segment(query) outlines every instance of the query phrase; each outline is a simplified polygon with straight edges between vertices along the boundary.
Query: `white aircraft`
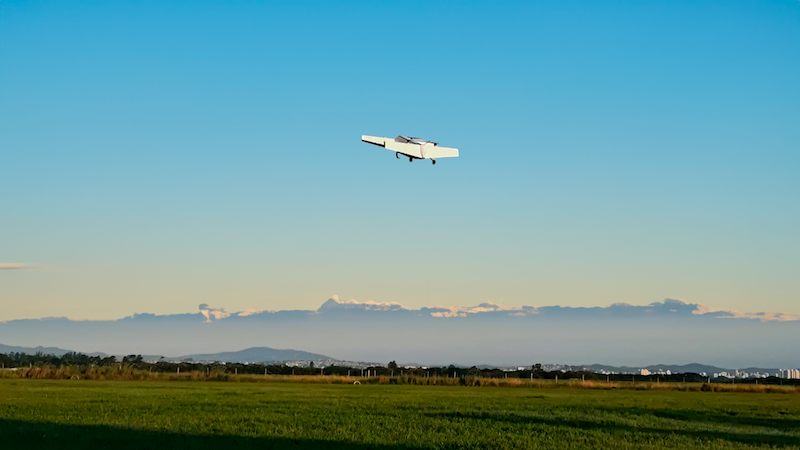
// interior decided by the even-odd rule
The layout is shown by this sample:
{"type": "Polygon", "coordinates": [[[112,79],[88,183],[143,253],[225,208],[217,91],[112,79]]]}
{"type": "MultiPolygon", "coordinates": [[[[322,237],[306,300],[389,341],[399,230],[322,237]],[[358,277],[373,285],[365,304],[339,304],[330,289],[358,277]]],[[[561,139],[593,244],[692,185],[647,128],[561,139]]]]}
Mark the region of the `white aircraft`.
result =
{"type": "Polygon", "coordinates": [[[434,165],[437,158],[455,157],[459,157],[459,150],[455,148],[440,147],[437,143],[414,137],[400,136],[394,139],[382,137],[378,137],[362,135],[362,141],[389,149],[396,152],[396,156],[399,160],[399,154],[403,154],[409,158],[409,163],[416,159],[431,159],[434,165]]]}

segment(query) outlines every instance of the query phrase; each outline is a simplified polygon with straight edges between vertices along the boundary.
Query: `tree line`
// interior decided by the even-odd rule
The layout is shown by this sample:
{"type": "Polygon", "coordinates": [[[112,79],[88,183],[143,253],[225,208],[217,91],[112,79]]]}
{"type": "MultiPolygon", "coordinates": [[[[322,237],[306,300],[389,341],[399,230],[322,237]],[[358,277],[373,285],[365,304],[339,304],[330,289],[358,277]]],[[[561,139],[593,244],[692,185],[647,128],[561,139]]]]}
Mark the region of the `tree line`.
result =
{"type": "MultiPolygon", "coordinates": [[[[161,360],[154,362],[145,361],[142,355],[128,355],[119,360],[114,356],[92,356],[76,352],[70,352],[60,356],[40,353],[30,354],[13,352],[6,354],[0,354],[0,364],[6,369],[26,367],[47,367],[51,368],[64,367],[113,367],[153,372],[172,373],[194,372],[261,375],[316,375],[363,376],[465,378],[472,377],[565,380],[655,382],[707,382],[708,378],[695,373],[638,375],[634,374],[604,374],[588,371],[545,371],[540,364],[535,364],[526,369],[507,371],[498,368],[458,367],[452,365],[439,367],[419,368],[402,368],[393,361],[384,366],[374,366],[361,369],[343,366],[314,367],[313,363],[306,367],[293,366],[282,363],[232,363],[210,362],[176,361],[161,360]]],[[[775,376],[758,380],[758,384],[778,384],[783,382],[775,376]]],[[[756,380],[736,380],[736,383],[754,383],[756,380]]],[[[710,381],[723,382],[734,382],[725,378],[710,381]]]]}

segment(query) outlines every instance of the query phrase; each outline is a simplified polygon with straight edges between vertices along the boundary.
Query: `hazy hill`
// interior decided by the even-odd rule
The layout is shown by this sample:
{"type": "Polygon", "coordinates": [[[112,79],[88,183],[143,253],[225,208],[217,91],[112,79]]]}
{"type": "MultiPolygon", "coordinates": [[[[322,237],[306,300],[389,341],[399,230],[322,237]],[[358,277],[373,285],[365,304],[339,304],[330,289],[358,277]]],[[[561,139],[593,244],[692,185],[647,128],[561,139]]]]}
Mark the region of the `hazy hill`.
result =
{"type": "MultiPolygon", "coordinates": [[[[267,347],[253,347],[238,351],[224,352],[209,354],[194,354],[177,357],[164,357],[160,355],[143,355],[144,359],[156,361],[162,358],[169,360],[216,361],[223,362],[264,362],[287,361],[307,361],[330,360],[335,359],[324,355],[289,349],[275,349],[267,347]]],[[[47,355],[62,356],[67,353],[76,351],[54,347],[32,347],[12,346],[0,344],[0,354],[17,353],[35,354],[40,353],[47,355]]],[[[108,355],[100,352],[90,353],[78,352],[91,356],[107,357],[108,355]]],[[[120,359],[125,355],[117,355],[120,359]]]]}
{"type": "MultiPolygon", "coordinates": [[[[47,355],[62,356],[67,353],[74,352],[76,351],[54,347],[41,347],[43,346],[32,347],[12,346],[0,344],[0,354],[17,353],[35,354],[40,353],[47,355]]],[[[98,352],[93,353],[84,353],[90,356],[96,356],[105,357],[109,355],[98,352]]]]}
{"type": "Polygon", "coordinates": [[[286,361],[310,361],[335,359],[324,355],[289,349],[275,349],[267,347],[253,347],[238,351],[223,352],[210,354],[193,354],[170,359],[202,361],[237,362],[263,362],[286,361]]]}

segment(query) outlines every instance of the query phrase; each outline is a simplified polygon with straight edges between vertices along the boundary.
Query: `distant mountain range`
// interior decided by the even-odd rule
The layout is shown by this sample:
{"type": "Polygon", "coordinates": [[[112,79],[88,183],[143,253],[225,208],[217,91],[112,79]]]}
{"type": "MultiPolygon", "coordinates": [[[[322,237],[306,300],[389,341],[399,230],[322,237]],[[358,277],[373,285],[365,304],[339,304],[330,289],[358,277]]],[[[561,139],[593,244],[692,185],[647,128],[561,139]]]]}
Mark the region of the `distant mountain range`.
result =
{"type": "MultiPolygon", "coordinates": [[[[206,354],[196,354],[174,357],[167,357],[160,355],[143,355],[144,360],[158,360],[162,358],[172,361],[180,361],[242,363],[276,362],[287,361],[310,361],[331,360],[335,359],[324,355],[289,349],[285,350],[266,347],[253,347],[244,350],[206,354]]],[[[32,354],[41,353],[47,355],[62,356],[67,353],[76,351],[54,347],[25,347],[0,344],[0,353],[21,353],[32,354]]],[[[110,355],[101,352],[85,353],[92,356],[106,357],[110,355]]],[[[124,355],[117,355],[121,358],[124,355]]]]}
{"type": "MultiPolygon", "coordinates": [[[[67,353],[74,352],[76,351],[54,347],[44,347],[40,346],[34,347],[9,346],[9,345],[0,344],[0,354],[17,353],[35,354],[40,353],[47,355],[62,356],[67,353]]],[[[107,354],[99,352],[95,352],[91,353],[83,353],[89,356],[107,357],[107,354]]]]}
{"type": "MultiPolygon", "coordinates": [[[[289,349],[275,349],[267,347],[252,347],[243,350],[204,354],[196,354],[174,357],[167,357],[159,355],[142,355],[146,361],[157,361],[163,359],[171,361],[245,363],[301,362],[318,361],[324,361],[328,364],[334,364],[343,366],[360,367],[374,366],[380,364],[352,361],[340,361],[325,355],[289,349]]],[[[724,368],[696,363],[682,365],[652,365],[641,367],[613,366],[600,364],[582,365],[569,365],[545,364],[544,369],[549,370],[561,370],[601,372],[605,371],[617,373],[638,373],[640,369],[646,369],[652,372],[667,371],[674,373],[706,373],[710,374],[724,372],[733,373],[736,369],[724,368]]],[[[0,353],[8,353],[15,352],[31,354],[40,353],[60,356],[73,351],[54,347],[29,347],[11,346],[0,344],[0,353]]],[[[776,373],[780,369],[774,368],[762,368],[751,367],[737,370],[749,373],[776,373]]],[[[478,365],[478,369],[490,369],[501,368],[504,366],[478,365]]],[[[105,353],[96,352],[87,355],[105,357],[105,353]]],[[[400,365],[420,367],[425,365],[405,363],[400,365]]],[[[432,364],[429,366],[445,366],[449,364],[432,364]]],[[[459,367],[466,366],[455,364],[459,367]]],[[[515,368],[520,366],[509,366],[515,368]]]]}
{"type": "Polygon", "coordinates": [[[21,319],[0,322],[0,341],[41,345],[57,342],[67,348],[101,351],[116,355],[166,355],[175,358],[234,360],[295,360],[333,355],[340,361],[418,361],[429,364],[449,362],[468,367],[477,364],[505,367],[515,363],[526,366],[547,361],[581,362],[598,361],[619,369],[645,367],[657,361],[687,362],[702,361],[713,367],[798,367],[800,317],[786,313],[770,313],[725,311],[677,299],[669,299],[644,305],[614,304],[603,307],[509,306],[487,303],[471,306],[428,306],[416,309],[395,303],[358,302],[333,296],[315,310],[248,310],[233,312],[201,303],[195,313],[161,315],[143,313],[112,320],[79,320],[64,318],[21,319]],[[273,348],[314,350],[314,354],[304,355],[258,353],[251,355],[228,354],[229,350],[265,346],[273,348]]]}

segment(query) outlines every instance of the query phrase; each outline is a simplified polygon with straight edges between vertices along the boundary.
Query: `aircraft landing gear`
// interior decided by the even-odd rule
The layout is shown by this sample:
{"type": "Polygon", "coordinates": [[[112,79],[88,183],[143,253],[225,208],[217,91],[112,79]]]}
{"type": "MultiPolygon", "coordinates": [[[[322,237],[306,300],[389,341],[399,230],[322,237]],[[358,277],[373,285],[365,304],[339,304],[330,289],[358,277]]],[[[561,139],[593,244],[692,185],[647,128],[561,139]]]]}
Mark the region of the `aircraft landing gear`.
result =
{"type": "Polygon", "coordinates": [[[399,159],[399,152],[396,152],[396,158],[399,159]]]}
{"type": "Polygon", "coordinates": [[[413,162],[413,158],[411,157],[409,157],[409,162],[413,162]]]}
{"type": "Polygon", "coordinates": [[[435,166],[436,162],[436,161],[432,159],[432,164],[434,164],[435,166]]]}

